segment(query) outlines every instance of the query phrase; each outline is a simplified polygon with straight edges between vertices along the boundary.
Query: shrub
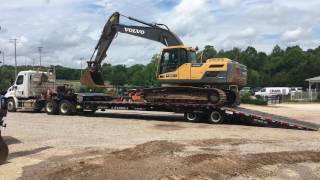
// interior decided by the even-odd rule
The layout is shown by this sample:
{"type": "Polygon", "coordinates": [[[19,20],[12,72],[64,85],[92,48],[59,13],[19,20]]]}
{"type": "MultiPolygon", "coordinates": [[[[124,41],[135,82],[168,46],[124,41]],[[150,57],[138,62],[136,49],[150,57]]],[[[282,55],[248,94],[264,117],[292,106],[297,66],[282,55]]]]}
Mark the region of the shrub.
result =
{"type": "Polygon", "coordinates": [[[241,103],[247,104],[262,105],[266,105],[269,103],[265,100],[261,99],[254,99],[249,92],[247,93],[242,93],[240,96],[241,103]]]}

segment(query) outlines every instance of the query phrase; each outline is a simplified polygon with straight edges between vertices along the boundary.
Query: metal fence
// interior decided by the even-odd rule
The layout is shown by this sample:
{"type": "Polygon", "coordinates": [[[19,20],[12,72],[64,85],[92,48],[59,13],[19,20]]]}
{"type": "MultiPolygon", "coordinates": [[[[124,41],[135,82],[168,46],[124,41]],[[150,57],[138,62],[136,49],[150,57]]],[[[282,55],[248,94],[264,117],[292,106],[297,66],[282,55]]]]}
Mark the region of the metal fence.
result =
{"type": "Polygon", "coordinates": [[[320,94],[320,93],[315,90],[317,89],[313,89],[310,91],[294,92],[293,91],[290,95],[290,100],[293,101],[314,101],[318,99],[320,94]]]}
{"type": "Polygon", "coordinates": [[[262,99],[266,101],[267,101],[268,105],[274,104],[278,104],[282,103],[282,102],[285,98],[285,97],[277,95],[273,95],[275,96],[264,96],[262,99]]]}

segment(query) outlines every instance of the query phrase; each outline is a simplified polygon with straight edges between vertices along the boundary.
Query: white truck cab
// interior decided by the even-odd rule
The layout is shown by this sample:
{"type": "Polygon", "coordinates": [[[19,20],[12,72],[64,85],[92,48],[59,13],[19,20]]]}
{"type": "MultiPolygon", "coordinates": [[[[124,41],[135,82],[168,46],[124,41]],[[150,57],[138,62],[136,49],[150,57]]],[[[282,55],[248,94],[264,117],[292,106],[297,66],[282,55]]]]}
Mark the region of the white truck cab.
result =
{"type": "Polygon", "coordinates": [[[44,72],[42,71],[36,71],[31,70],[27,71],[23,71],[19,72],[15,81],[13,85],[10,88],[9,87],[5,96],[8,100],[8,111],[14,112],[18,109],[32,109],[36,111],[40,111],[43,107],[39,100],[42,94],[46,88],[51,88],[54,86],[55,78],[53,71],[44,72]]]}

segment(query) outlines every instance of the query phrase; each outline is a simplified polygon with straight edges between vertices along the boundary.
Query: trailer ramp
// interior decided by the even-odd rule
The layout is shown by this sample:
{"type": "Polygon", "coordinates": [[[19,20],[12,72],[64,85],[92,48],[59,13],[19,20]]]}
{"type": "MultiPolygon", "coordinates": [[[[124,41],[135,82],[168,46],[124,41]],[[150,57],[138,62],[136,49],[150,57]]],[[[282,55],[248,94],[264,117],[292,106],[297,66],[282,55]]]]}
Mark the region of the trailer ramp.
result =
{"type": "Polygon", "coordinates": [[[231,108],[227,107],[222,107],[224,108],[221,108],[225,113],[226,114],[239,119],[246,121],[251,121],[251,122],[267,126],[280,127],[292,129],[309,130],[317,131],[320,130],[320,124],[313,123],[299,120],[291,118],[273,114],[263,112],[249,109],[240,107],[231,108]]]}

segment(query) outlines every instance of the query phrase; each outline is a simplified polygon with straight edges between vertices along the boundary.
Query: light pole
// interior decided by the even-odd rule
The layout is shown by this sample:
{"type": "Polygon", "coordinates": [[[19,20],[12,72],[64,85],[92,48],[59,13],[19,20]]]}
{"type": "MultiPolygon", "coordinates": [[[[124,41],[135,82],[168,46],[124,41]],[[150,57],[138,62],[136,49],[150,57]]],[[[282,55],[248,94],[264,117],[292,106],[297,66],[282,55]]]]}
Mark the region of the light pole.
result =
{"type": "Polygon", "coordinates": [[[17,40],[15,37],[14,39],[10,39],[10,42],[13,43],[14,43],[14,47],[15,59],[15,79],[17,75],[17,59],[16,46],[17,40]]]}
{"type": "Polygon", "coordinates": [[[41,47],[38,47],[39,54],[39,58],[40,66],[41,68],[41,63],[42,59],[41,61],[42,56],[41,58],[42,52],[43,47],[39,46],[41,47]]]}

